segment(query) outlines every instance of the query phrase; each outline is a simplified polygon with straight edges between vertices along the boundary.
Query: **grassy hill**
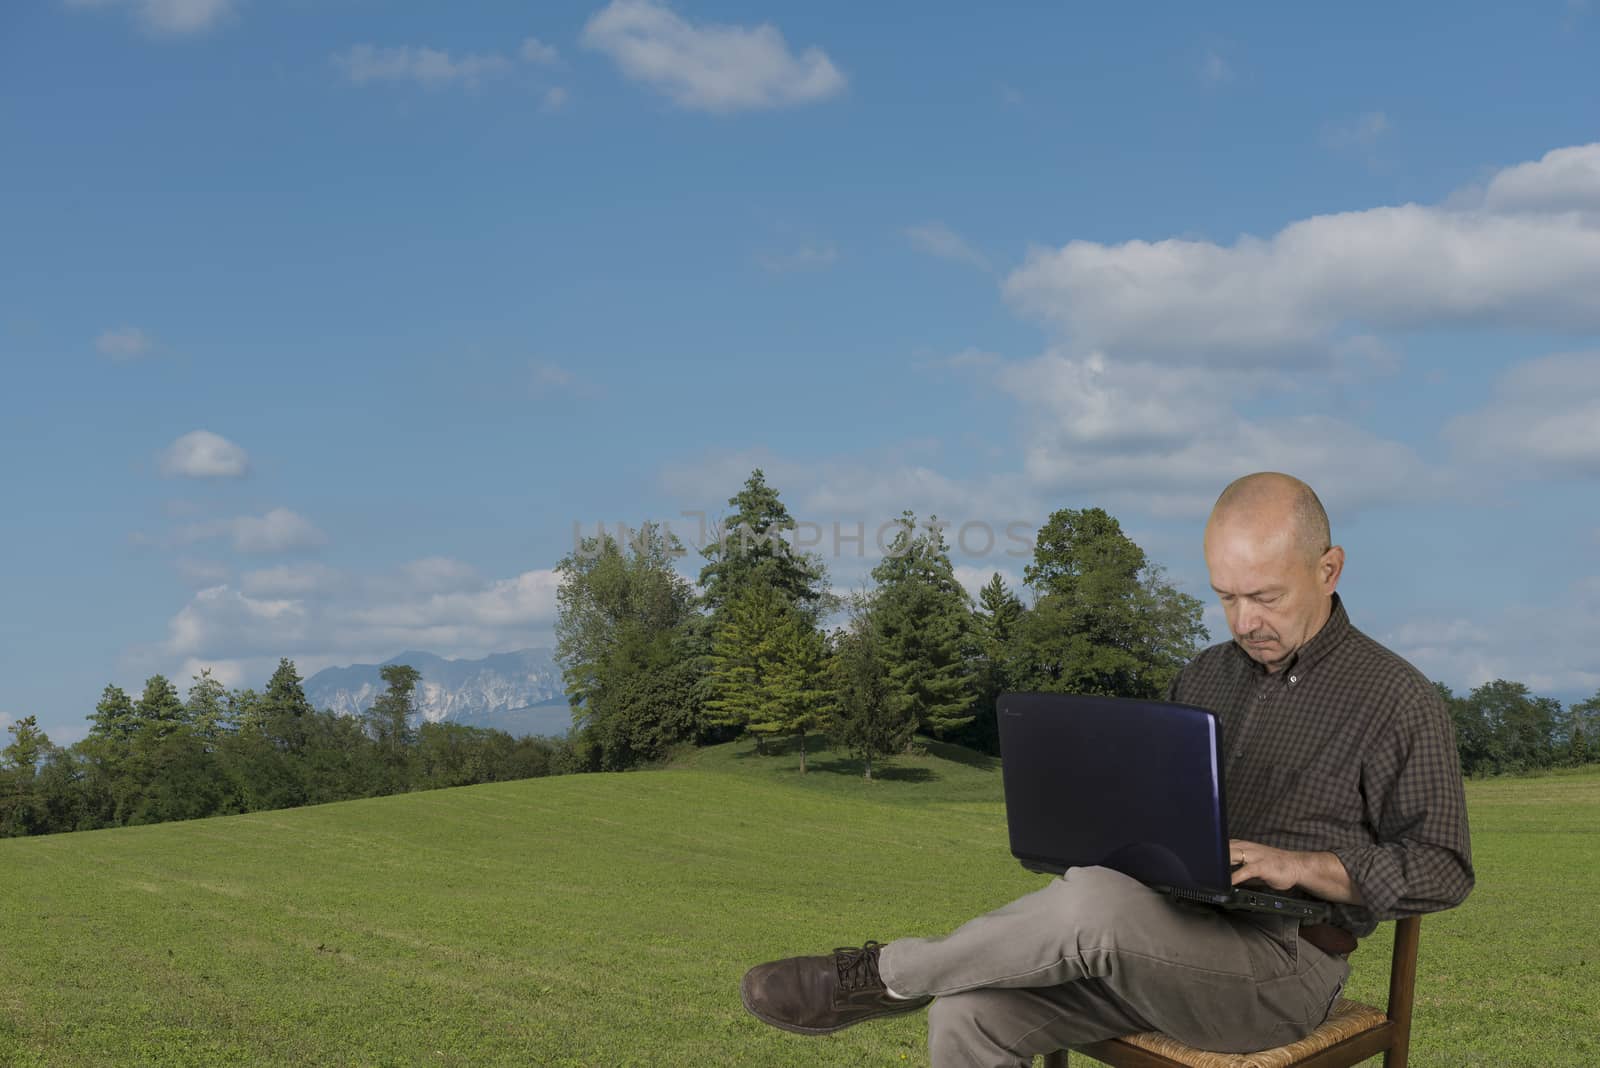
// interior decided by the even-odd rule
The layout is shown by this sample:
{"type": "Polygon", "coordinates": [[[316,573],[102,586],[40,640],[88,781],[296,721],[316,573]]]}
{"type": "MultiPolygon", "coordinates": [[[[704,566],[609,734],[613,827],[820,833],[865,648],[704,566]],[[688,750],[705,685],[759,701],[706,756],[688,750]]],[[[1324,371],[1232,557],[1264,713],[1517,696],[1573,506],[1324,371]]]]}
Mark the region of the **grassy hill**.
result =
{"type": "MultiPolygon", "coordinates": [[[[922,1015],[877,1022],[817,1040],[771,1030],[744,1013],[736,989],[743,970],[762,959],[905,935],[938,934],[1043,883],[1010,859],[994,760],[932,742],[926,756],[897,759],[870,785],[841,753],[813,751],[804,778],[792,753],[758,757],[748,742],[683,753],[662,770],[493,784],[294,810],[0,843],[0,1065],[783,1065],[927,1064],[922,1015]]],[[[1600,772],[1470,784],[1469,795],[1480,886],[1464,908],[1424,923],[1415,1065],[1595,1065],[1600,1051],[1600,772]]],[[[1379,1000],[1388,956],[1383,931],[1357,953],[1352,996],[1379,1000]]]]}

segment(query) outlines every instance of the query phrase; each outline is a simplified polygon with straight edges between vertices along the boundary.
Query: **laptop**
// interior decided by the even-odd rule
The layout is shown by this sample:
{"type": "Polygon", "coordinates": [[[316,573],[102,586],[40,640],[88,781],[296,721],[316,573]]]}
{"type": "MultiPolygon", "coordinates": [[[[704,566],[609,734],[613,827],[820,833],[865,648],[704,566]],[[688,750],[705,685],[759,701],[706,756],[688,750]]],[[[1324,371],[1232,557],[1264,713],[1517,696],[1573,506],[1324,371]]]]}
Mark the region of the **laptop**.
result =
{"type": "Polygon", "coordinates": [[[1011,853],[1030,871],[1062,875],[1070,867],[1102,865],[1119,871],[1174,897],[1223,907],[1296,916],[1306,923],[1326,922],[1331,910],[1325,902],[1232,885],[1222,767],[1221,723],[1211,711],[1173,703],[1093,696],[1017,692],[1001,694],[996,705],[1011,853]]]}

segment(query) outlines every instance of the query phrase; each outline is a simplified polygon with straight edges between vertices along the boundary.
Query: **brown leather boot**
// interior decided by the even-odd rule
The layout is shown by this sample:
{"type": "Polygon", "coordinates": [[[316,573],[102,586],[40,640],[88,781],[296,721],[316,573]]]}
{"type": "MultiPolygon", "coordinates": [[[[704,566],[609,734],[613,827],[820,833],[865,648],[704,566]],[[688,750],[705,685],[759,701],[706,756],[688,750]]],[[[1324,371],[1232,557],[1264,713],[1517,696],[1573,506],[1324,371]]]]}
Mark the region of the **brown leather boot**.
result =
{"type": "Polygon", "coordinates": [[[827,1034],[866,1020],[915,1011],[933,1001],[933,996],[898,999],[889,996],[877,968],[880,943],[870,940],[862,948],[836,948],[831,955],[795,957],[756,965],[745,974],[741,984],[742,1003],[752,1015],[772,1026],[800,1034],[827,1034]]]}

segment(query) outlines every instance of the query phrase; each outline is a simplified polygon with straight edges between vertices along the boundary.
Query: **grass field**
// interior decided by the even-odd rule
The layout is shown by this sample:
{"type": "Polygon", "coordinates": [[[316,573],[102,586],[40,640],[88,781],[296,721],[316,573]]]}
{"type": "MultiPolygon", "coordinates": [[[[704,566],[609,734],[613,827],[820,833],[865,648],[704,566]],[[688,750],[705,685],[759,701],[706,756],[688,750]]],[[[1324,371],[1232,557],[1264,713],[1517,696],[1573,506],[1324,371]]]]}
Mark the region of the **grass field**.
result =
{"type": "MultiPolygon", "coordinates": [[[[791,755],[755,756],[748,742],[689,753],[669,769],[494,784],[271,813],[0,842],[0,1065],[926,1065],[922,1015],[872,1023],[818,1040],[767,1029],[743,1012],[736,989],[743,970],[763,959],[900,936],[938,934],[1043,883],[1008,856],[997,764],[962,750],[934,746],[927,757],[899,759],[869,786],[838,753],[813,753],[803,781],[791,755]]],[[[1469,784],[1478,888],[1464,907],[1424,922],[1413,1065],[1600,1065],[1600,772],[1469,784]]],[[[1357,953],[1350,996],[1380,1003],[1388,954],[1386,926],[1357,953]]]]}

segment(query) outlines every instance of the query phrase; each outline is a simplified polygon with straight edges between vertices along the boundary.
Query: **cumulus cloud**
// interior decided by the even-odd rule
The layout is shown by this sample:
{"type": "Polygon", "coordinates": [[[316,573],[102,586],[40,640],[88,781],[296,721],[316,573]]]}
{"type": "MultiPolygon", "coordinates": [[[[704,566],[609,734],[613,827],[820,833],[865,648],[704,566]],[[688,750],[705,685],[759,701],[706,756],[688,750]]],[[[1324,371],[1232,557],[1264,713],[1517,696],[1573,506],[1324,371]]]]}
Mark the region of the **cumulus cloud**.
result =
{"type": "Polygon", "coordinates": [[[447,51],[424,47],[401,46],[383,47],[370,44],[358,44],[332,58],[353,84],[362,85],[377,82],[413,82],[429,88],[439,88],[455,83],[473,88],[487,80],[508,74],[514,65],[504,56],[495,53],[452,55],[447,51]]]}
{"type": "Polygon", "coordinates": [[[990,270],[989,259],[941,221],[933,221],[905,228],[904,234],[914,247],[928,255],[970,265],[985,271],[990,270]]]}
{"type": "Polygon", "coordinates": [[[589,20],[581,36],[585,46],[606,53],[628,77],[667,95],[678,107],[720,113],[795,105],[825,98],[842,91],[847,81],[825,53],[814,46],[794,55],[778,28],[766,23],[755,27],[691,23],[656,0],[614,0],[589,20]]]}
{"type": "Polygon", "coordinates": [[[446,656],[474,656],[493,650],[547,644],[556,615],[557,574],[552,570],[527,571],[507,579],[486,581],[461,562],[437,557],[414,561],[385,574],[362,576],[314,568],[276,568],[245,574],[238,589],[225,584],[198,591],[171,620],[161,654],[199,664],[250,665],[263,658],[292,656],[304,671],[365,656],[382,658],[404,648],[422,648],[446,656]]]}
{"type": "Polygon", "coordinates": [[[1098,353],[1074,358],[1054,349],[1034,359],[998,364],[993,370],[995,384],[1018,402],[1025,475],[1037,492],[1090,494],[1109,507],[1165,517],[1206,515],[1218,489],[1237,476],[1261,469],[1290,470],[1314,485],[1326,502],[1342,511],[1447,492],[1454,483],[1447,474],[1426,464],[1411,448],[1334,417],[1312,413],[1249,419],[1237,407],[1255,398],[1286,393],[1295,387],[1292,379],[1268,373],[1199,366],[1181,368],[1140,361],[1114,361],[1098,353]]]}
{"type": "Polygon", "coordinates": [[[1474,325],[1578,331],[1600,330],[1600,303],[1592,299],[1600,278],[1600,144],[1564,149],[1498,173],[1480,195],[1458,196],[1437,207],[1411,204],[1314,217],[1294,222],[1268,239],[1244,236],[1230,246],[1197,240],[1133,241],[1112,245],[1080,240],[1055,249],[1034,249],[1004,283],[1005,293],[1020,311],[1060,327],[1076,348],[1172,362],[1189,362],[1199,355],[1214,361],[1254,365],[1325,358],[1341,339],[1360,332],[1474,325]]]}
{"type": "Polygon", "coordinates": [[[239,581],[240,592],[249,597],[303,597],[332,594],[344,586],[344,576],[336,569],[316,563],[285,565],[248,571],[241,574],[239,581]]]}
{"type": "Polygon", "coordinates": [[[239,478],[248,473],[249,465],[248,455],[240,446],[219,435],[203,429],[193,431],[180,437],[163,453],[160,464],[163,474],[169,477],[204,478],[239,478]]]}
{"type": "Polygon", "coordinates": [[[95,345],[97,352],[114,361],[126,361],[135,359],[148,354],[155,349],[155,341],[147,332],[137,327],[125,326],[118,328],[105,330],[96,338],[95,345]]]}
{"type": "Polygon", "coordinates": [[[306,518],[288,509],[279,507],[259,516],[244,516],[208,521],[189,525],[179,530],[178,541],[192,543],[218,538],[227,538],[236,551],[249,554],[273,554],[314,548],[325,544],[326,536],[306,518]]]}
{"type": "Polygon", "coordinates": [[[1600,575],[1576,583],[1552,602],[1496,606],[1492,628],[1465,617],[1412,619],[1383,634],[1380,639],[1433,679],[1444,681],[1460,694],[1499,677],[1524,682],[1537,694],[1586,697],[1600,691],[1600,662],[1591,637],[1600,631],[1600,575]]]}
{"type": "Polygon", "coordinates": [[[1600,350],[1547,356],[1513,366],[1501,375],[1486,406],[1454,417],[1446,426],[1445,435],[1463,455],[1478,463],[1493,466],[1515,462],[1521,471],[1535,474],[1589,476],[1600,474],[1600,350]]]}
{"type": "Polygon", "coordinates": [[[199,33],[212,27],[235,7],[234,0],[65,0],[67,6],[72,8],[93,9],[121,8],[131,11],[139,24],[146,30],[156,34],[178,36],[199,33]]]}

